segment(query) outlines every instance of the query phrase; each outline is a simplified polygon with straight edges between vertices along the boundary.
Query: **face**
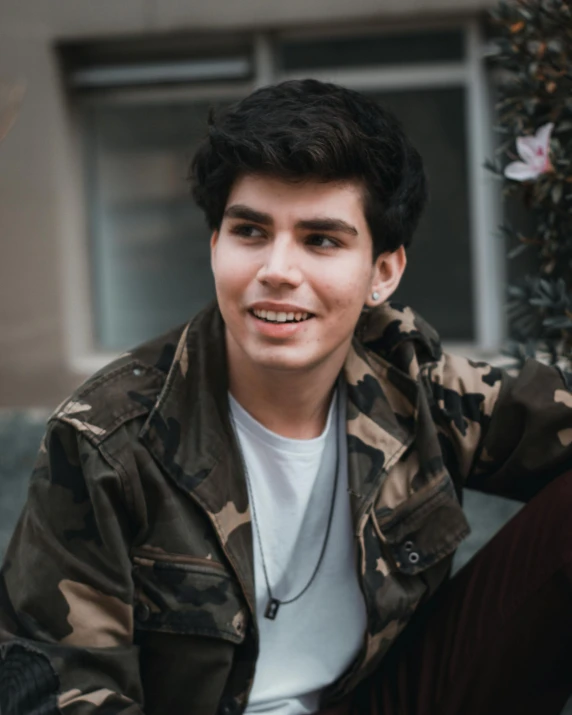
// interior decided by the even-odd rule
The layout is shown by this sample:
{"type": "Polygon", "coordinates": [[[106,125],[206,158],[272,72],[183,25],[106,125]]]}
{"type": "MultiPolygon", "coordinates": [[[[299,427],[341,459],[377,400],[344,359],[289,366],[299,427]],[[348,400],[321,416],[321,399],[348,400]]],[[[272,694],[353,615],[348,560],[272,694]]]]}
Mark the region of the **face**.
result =
{"type": "Polygon", "coordinates": [[[313,180],[302,183],[292,183],[266,176],[246,175],[236,181],[229,196],[220,230],[214,233],[211,240],[211,258],[219,307],[226,325],[229,359],[248,364],[260,370],[289,371],[310,371],[329,362],[341,366],[349,348],[354,330],[364,304],[373,305],[372,291],[379,293],[376,303],[382,303],[395,289],[405,265],[404,251],[382,255],[372,266],[372,240],[363,211],[361,188],[357,182],[321,183],[313,180]]]}

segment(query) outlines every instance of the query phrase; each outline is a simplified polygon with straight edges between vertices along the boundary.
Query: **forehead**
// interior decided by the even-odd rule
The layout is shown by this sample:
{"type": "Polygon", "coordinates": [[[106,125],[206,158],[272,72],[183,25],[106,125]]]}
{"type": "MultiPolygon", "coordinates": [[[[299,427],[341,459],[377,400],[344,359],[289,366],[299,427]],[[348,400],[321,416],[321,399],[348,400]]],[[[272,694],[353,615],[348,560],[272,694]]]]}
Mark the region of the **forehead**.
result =
{"type": "Polygon", "coordinates": [[[227,202],[227,207],[238,203],[270,215],[276,220],[298,220],[304,218],[322,217],[350,219],[356,223],[365,224],[363,209],[363,192],[361,184],[357,181],[325,182],[313,179],[306,179],[302,181],[289,181],[276,177],[257,174],[248,174],[238,177],[232,187],[227,202]]]}

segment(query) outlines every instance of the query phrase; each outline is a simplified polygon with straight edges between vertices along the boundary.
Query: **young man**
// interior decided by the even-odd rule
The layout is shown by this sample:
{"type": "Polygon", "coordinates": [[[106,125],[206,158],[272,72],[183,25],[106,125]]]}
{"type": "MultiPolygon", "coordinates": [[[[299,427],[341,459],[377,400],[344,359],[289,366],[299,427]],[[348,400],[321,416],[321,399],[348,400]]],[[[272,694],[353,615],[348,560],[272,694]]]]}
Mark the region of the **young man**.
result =
{"type": "Polygon", "coordinates": [[[193,162],[194,194],[212,229],[211,246],[217,301],[184,326],[127,354],[89,380],[51,417],[31,483],[28,501],[6,556],[0,591],[0,710],[3,714],[238,715],[256,713],[292,715],[321,712],[426,715],[559,713],[572,688],[571,477],[564,473],[572,461],[572,399],[563,373],[530,360],[516,379],[498,369],[442,353],[437,334],[411,309],[387,302],[405,270],[405,254],[426,200],[422,162],[395,119],[364,95],[308,79],[260,89],[214,120],[193,162]],[[453,553],[469,530],[459,502],[464,485],[532,501],[458,576],[446,583],[453,553]]]}

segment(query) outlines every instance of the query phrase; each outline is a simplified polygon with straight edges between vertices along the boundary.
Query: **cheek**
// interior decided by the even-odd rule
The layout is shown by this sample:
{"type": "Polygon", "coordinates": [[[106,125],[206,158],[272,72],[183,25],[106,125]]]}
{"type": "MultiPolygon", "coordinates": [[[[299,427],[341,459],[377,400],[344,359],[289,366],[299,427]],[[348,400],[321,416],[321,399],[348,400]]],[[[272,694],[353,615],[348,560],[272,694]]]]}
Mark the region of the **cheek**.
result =
{"type": "Polygon", "coordinates": [[[348,313],[353,316],[360,313],[363,307],[369,284],[369,274],[358,273],[354,273],[350,270],[340,271],[336,278],[328,280],[324,285],[324,293],[327,304],[337,311],[348,313]]]}
{"type": "Polygon", "coordinates": [[[240,260],[240,256],[237,252],[225,251],[218,254],[213,262],[213,271],[215,282],[220,293],[231,294],[241,289],[250,279],[250,272],[248,263],[240,260]]]}

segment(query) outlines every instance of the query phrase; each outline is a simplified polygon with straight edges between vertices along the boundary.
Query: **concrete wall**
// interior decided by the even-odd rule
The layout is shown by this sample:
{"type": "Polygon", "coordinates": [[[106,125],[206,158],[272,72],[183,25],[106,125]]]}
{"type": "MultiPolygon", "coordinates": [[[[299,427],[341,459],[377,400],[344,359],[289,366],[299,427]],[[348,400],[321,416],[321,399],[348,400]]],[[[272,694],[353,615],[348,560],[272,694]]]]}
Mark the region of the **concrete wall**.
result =
{"type": "Polygon", "coordinates": [[[110,0],[22,0],[3,0],[0,15],[3,32],[19,31],[41,33],[48,37],[89,36],[178,30],[258,28],[353,20],[417,18],[422,15],[475,13],[491,5],[491,0],[351,0],[312,0],[290,0],[286,3],[275,0],[210,0],[206,2],[186,0],[110,0]]]}
{"type": "Polygon", "coordinates": [[[63,202],[58,201],[62,188],[61,149],[65,138],[63,120],[63,103],[50,39],[42,34],[21,32],[8,35],[0,32],[0,76],[5,79],[26,78],[28,89],[18,120],[0,146],[0,406],[55,405],[77,380],[66,368],[61,286],[61,213],[63,202]]]}

